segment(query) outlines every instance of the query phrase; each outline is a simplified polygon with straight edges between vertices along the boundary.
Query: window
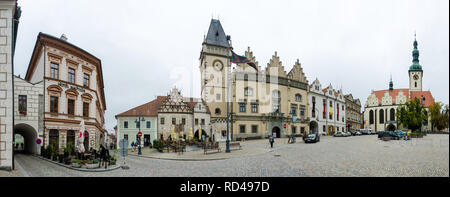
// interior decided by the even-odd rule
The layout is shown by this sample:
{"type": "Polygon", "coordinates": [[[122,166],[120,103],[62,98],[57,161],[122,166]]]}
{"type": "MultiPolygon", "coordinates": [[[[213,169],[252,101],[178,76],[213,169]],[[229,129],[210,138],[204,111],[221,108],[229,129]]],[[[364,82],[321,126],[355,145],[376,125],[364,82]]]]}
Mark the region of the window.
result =
{"type": "Polygon", "coordinates": [[[391,108],[390,111],[390,119],[391,121],[395,121],[395,109],[391,108]]]}
{"type": "Polygon", "coordinates": [[[317,85],[316,84],[315,88],[318,92],[319,89],[319,86],[317,85]]]}
{"type": "Polygon", "coordinates": [[[172,118],[172,125],[176,125],[176,118],[172,118]]]}
{"type": "Polygon", "coordinates": [[[135,128],[140,128],[140,121],[139,120],[135,122],[135,128]]]}
{"type": "Polygon", "coordinates": [[[186,123],[186,119],[184,118],[182,118],[182,125],[185,125],[186,123]]]}
{"type": "Polygon", "coordinates": [[[323,126],[323,132],[327,131],[326,130],[326,126],[324,124],[323,126]]]}
{"type": "Polygon", "coordinates": [[[74,115],[75,107],[75,101],[72,99],[68,99],[68,114],[70,115],[74,115]]]}
{"type": "Polygon", "coordinates": [[[216,115],[220,115],[221,113],[221,111],[218,107],[217,109],[216,107],[215,112],[216,115]]]}
{"type": "Polygon", "coordinates": [[[301,133],[304,134],[305,132],[305,127],[301,127],[300,130],[301,128],[301,133]]]}
{"type": "Polygon", "coordinates": [[[300,117],[304,117],[305,115],[305,109],[306,108],[302,107],[300,109],[300,117]]]}
{"type": "Polygon", "coordinates": [[[239,111],[242,112],[246,112],[246,104],[244,103],[240,103],[239,106],[239,111]]]}
{"type": "Polygon", "coordinates": [[[128,140],[128,134],[125,134],[124,137],[124,139],[128,140]]]}
{"type": "Polygon", "coordinates": [[[295,104],[291,104],[291,115],[293,116],[297,116],[297,111],[296,113],[297,105],[295,104]]]}
{"type": "Polygon", "coordinates": [[[258,129],[258,126],[256,125],[252,125],[252,133],[257,133],[258,129]]]}
{"type": "Polygon", "coordinates": [[[83,102],[83,116],[85,117],[89,117],[89,103],[83,102]]]}
{"type": "Polygon", "coordinates": [[[221,94],[216,94],[216,100],[219,101],[221,100],[221,94]]]}
{"type": "Polygon", "coordinates": [[[240,133],[245,133],[245,125],[240,125],[239,127],[240,133]]]}
{"type": "Polygon", "coordinates": [[[205,119],[201,119],[201,125],[205,125],[205,119]]]}
{"type": "Polygon", "coordinates": [[[54,63],[51,63],[50,77],[54,79],[58,79],[59,77],[58,73],[59,65],[54,63]]]}
{"type": "Polygon", "coordinates": [[[124,128],[128,128],[128,121],[124,121],[124,128]]]}
{"type": "Polygon", "coordinates": [[[291,133],[294,134],[296,133],[296,126],[292,126],[291,129],[291,133]]]}
{"type": "Polygon", "coordinates": [[[222,133],[222,137],[225,137],[226,135],[226,130],[222,130],[221,133],[222,133]]]}
{"type": "Polygon", "coordinates": [[[300,102],[302,101],[302,96],[300,94],[296,94],[295,97],[295,101],[300,102]]]}
{"type": "Polygon", "coordinates": [[[84,74],[83,86],[88,88],[89,86],[90,75],[89,75],[85,73],[84,74]]]}
{"type": "Polygon", "coordinates": [[[337,131],[339,131],[339,127],[335,127],[337,128],[337,131]]]}
{"type": "Polygon", "coordinates": [[[381,124],[384,123],[384,111],[385,110],[381,109],[379,111],[379,121],[381,124]]]}
{"type": "Polygon", "coordinates": [[[54,113],[58,113],[58,97],[55,97],[51,96],[50,99],[50,112],[54,113]]]}
{"type": "Polygon", "coordinates": [[[253,95],[253,91],[252,88],[247,87],[246,89],[245,87],[244,94],[246,96],[252,96],[253,95]]]}
{"type": "Polygon", "coordinates": [[[201,110],[202,108],[201,104],[198,104],[198,109],[201,110]]]}
{"type": "Polygon", "coordinates": [[[75,69],[69,68],[68,71],[68,82],[73,83],[75,83],[75,69]]]}
{"type": "Polygon", "coordinates": [[[198,119],[196,117],[195,121],[195,125],[198,125],[198,119]]]}
{"type": "Polygon", "coordinates": [[[374,114],[373,110],[370,110],[369,113],[369,124],[374,124],[374,114]]]}
{"type": "Polygon", "coordinates": [[[151,128],[151,123],[152,122],[148,121],[146,123],[146,128],[151,128]]]}
{"type": "Polygon", "coordinates": [[[164,125],[165,119],[163,118],[160,119],[160,124],[163,125],[164,125]]]}
{"type": "Polygon", "coordinates": [[[252,113],[257,113],[258,111],[258,104],[251,104],[251,109],[252,113]]]}
{"type": "Polygon", "coordinates": [[[27,111],[27,96],[25,95],[19,95],[19,112],[22,113],[26,113],[27,111]]]}
{"type": "Polygon", "coordinates": [[[273,112],[275,112],[279,113],[280,111],[280,104],[281,100],[280,93],[278,90],[275,90],[273,91],[272,92],[273,109],[273,112]]]}

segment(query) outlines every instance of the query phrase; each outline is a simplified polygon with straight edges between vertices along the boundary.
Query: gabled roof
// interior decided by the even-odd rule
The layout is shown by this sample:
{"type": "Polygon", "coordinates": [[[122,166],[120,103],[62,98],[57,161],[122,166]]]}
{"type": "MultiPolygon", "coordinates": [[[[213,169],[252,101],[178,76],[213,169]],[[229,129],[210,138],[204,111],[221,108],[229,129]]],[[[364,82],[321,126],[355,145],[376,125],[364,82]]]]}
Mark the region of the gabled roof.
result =
{"type": "Polygon", "coordinates": [[[229,45],[227,41],[226,35],[219,20],[213,19],[211,19],[211,21],[208,32],[206,38],[205,43],[207,44],[225,47],[229,47],[229,45]]]}
{"type": "Polygon", "coordinates": [[[120,114],[116,115],[116,119],[117,117],[132,116],[139,116],[137,115],[146,116],[157,116],[157,110],[158,108],[166,98],[166,96],[158,96],[157,99],[155,99],[149,102],[131,109],[120,114]]]}

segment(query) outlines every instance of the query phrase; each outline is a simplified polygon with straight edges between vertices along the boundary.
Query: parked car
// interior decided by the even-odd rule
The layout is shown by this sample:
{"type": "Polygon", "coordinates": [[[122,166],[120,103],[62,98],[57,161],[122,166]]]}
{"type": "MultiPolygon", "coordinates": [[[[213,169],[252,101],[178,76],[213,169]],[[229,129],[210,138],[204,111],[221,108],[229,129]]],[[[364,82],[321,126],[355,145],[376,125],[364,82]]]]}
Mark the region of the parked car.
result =
{"type": "Polygon", "coordinates": [[[332,136],[337,137],[345,137],[345,134],[342,132],[337,132],[332,136]]]}
{"type": "Polygon", "coordinates": [[[378,134],[378,138],[381,138],[384,134],[385,133],[387,132],[385,131],[379,131],[378,134]]]}
{"type": "Polygon", "coordinates": [[[358,136],[362,135],[362,133],[358,131],[354,133],[354,136],[358,136]]]}
{"type": "Polygon", "coordinates": [[[361,129],[360,131],[362,134],[363,135],[368,135],[369,134],[369,130],[365,129],[361,129]]]}
{"type": "Polygon", "coordinates": [[[395,132],[394,130],[394,133],[400,136],[401,137],[402,137],[406,136],[406,132],[400,130],[396,130],[395,132]]]}
{"type": "Polygon", "coordinates": [[[320,135],[316,134],[309,134],[304,140],[305,143],[315,143],[320,141],[320,135]]]}
{"type": "Polygon", "coordinates": [[[400,133],[391,131],[386,131],[382,132],[379,132],[378,137],[379,138],[383,137],[384,136],[389,136],[393,138],[394,140],[398,140],[402,138],[402,135],[400,133]]]}
{"type": "Polygon", "coordinates": [[[349,132],[343,132],[346,138],[347,137],[353,135],[349,132]]]}

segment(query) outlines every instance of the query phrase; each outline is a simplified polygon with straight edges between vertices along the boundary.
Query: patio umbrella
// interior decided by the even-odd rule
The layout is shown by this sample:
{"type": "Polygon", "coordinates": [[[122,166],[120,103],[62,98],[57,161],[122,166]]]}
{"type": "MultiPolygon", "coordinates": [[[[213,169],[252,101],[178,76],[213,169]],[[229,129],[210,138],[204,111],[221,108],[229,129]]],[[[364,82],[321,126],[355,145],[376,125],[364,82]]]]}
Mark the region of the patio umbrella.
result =
{"type": "Polygon", "coordinates": [[[78,146],[77,148],[79,153],[81,153],[85,152],[84,144],[84,140],[85,134],[84,135],[85,129],[85,125],[84,120],[82,120],[80,126],[81,126],[80,129],[80,137],[78,139],[78,146]]]}
{"type": "Polygon", "coordinates": [[[191,126],[189,134],[189,139],[192,139],[194,135],[193,134],[193,129],[191,126]]]}
{"type": "Polygon", "coordinates": [[[199,130],[199,135],[198,133],[199,137],[198,135],[200,142],[202,138],[202,131],[200,123],[198,126],[199,130]]]}

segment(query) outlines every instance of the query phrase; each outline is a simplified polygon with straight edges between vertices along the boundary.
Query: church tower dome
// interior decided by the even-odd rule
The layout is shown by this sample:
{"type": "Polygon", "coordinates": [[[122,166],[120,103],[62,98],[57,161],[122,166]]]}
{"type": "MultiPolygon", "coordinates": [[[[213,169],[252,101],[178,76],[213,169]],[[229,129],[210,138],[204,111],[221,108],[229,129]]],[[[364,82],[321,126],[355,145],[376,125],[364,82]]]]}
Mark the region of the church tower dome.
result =
{"type": "Polygon", "coordinates": [[[409,76],[409,90],[412,91],[422,91],[422,85],[423,71],[421,66],[419,63],[419,51],[417,47],[419,45],[415,37],[414,43],[413,44],[414,48],[412,52],[413,59],[413,63],[409,68],[408,72],[409,76]]]}

